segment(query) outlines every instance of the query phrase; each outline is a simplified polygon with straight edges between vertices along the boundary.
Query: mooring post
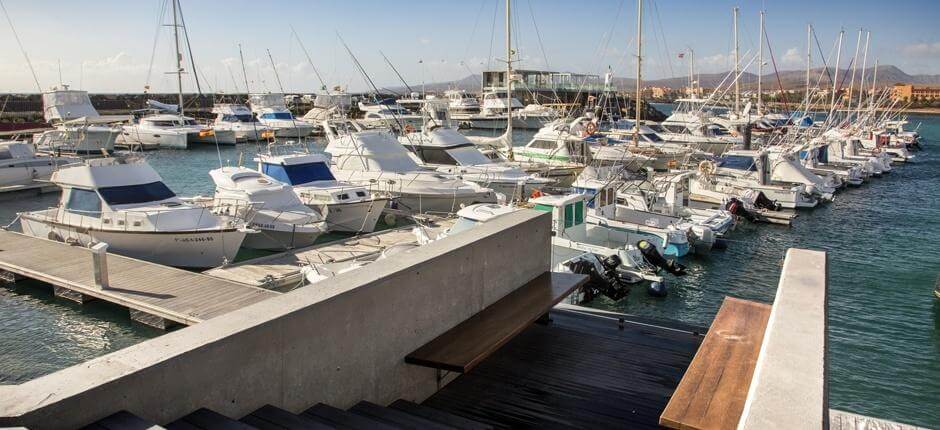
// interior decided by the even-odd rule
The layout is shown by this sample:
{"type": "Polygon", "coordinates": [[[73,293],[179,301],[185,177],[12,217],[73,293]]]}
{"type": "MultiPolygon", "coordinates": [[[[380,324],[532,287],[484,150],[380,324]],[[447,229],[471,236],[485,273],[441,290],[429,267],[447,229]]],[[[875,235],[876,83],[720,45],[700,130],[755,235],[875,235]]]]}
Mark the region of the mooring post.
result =
{"type": "Polygon", "coordinates": [[[92,246],[91,249],[93,257],[95,283],[97,287],[104,289],[109,287],[107,260],[107,253],[108,245],[105,243],[99,243],[92,246]]]}

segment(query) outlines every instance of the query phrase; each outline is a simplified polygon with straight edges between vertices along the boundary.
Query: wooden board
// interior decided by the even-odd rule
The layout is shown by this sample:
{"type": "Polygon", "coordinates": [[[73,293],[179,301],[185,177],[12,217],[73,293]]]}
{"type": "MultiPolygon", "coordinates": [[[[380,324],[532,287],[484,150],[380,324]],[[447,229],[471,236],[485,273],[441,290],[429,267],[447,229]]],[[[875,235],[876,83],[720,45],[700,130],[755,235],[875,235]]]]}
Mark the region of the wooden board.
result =
{"type": "Polygon", "coordinates": [[[182,324],[194,324],[277,295],[278,293],[201,274],[113,254],[108,254],[110,288],[99,288],[95,284],[91,250],[9,231],[0,231],[0,269],[114,303],[182,324]]]}
{"type": "Polygon", "coordinates": [[[771,310],[770,305],[728,297],[726,297],[705,338],[661,416],[659,422],[662,426],[675,429],[735,429],[741,416],[771,310]]]}
{"type": "Polygon", "coordinates": [[[410,354],[404,359],[407,363],[463,373],[467,372],[496,350],[521,332],[577,288],[585,284],[589,278],[585,275],[553,272],[546,272],[410,354]]]}

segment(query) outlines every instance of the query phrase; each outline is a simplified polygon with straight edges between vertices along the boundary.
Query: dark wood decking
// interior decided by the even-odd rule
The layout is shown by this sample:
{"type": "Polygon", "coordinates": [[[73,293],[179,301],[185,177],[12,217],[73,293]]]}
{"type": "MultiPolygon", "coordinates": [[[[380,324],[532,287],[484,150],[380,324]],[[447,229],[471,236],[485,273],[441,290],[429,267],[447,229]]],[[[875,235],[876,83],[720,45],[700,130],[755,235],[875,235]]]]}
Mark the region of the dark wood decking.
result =
{"type": "Polygon", "coordinates": [[[661,326],[629,318],[619,330],[617,318],[588,315],[567,310],[555,310],[551,313],[552,323],[548,325],[532,325],[481,363],[469,373],[462,375],[427,400],[423,405],[503,428],[659,428],[658,419],[703,339],[691,327],[677,325],[661,326]]]}

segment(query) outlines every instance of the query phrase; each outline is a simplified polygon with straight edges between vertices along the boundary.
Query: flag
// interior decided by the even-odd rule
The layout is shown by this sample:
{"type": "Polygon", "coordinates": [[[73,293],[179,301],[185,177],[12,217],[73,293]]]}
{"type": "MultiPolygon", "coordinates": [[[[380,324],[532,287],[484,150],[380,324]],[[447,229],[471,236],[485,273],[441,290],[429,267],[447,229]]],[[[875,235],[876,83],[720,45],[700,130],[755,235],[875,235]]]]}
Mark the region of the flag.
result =
{"type": "Polygon", "coordinates": [[[679,53],[678,56],[679,59],[684,58],[684,53],[679,53]]]}

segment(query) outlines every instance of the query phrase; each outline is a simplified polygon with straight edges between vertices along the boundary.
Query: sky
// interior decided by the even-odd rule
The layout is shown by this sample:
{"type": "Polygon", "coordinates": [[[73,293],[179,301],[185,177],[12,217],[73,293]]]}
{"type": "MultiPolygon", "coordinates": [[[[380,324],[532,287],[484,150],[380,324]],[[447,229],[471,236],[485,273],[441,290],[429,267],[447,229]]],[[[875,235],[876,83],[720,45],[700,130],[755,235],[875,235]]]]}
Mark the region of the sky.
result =
{"type": "MultiPolygon", "coordinates": [[[[356,92],[370,88],[339,40],[344,40],[377,87],[398,87],[403,84],[382,57],[383,53],[411,86],[458,79],[488,68],[505,68],[504,0],[384,0],[307,1],[295,0],[179,0],[203,91],[232,92],[249,90],[253,92],[313,92],[322,86],[313,66],[329,87],[339,85],[356,92]],[[245,73],[238,53],[242,45],[245,73]],[[297,38],[310,54],[309,62],[297,38]]],[[[643,77],[649,79],[688,75],[688,55],[679,59],[678,52],[694,49],[696,73],[719,72],[732,68],[732,7],[740,7],[739,39],[742,62],[755,72],[760,9],[765,10],[768,47],[780,71],[805,68],[807,24],[813,24],[820,45],[813,44],[813,65],[835,61],[834,48],[840,29],[846,30],[841,66],[846,67],[854,55],[859,28],[872,31],[868,63],[892,64],[911,74],[940,74],[940,0],[842,0],[810,1],[644,0],[643,77]]],[[[142,92],[148,83],[151,92],[176,92],[176,76],[166,73],[174,69],[172,26],[160,25],[172,23],[168,0],[2,0],[44,91],[61,83],[93,92],[142,92]]],[[[603,74],[610,67],[616,76],[635,77],[637,0],[513,0],[512,6],[515,67],[595,74],[603,74]]],[[[5,17],[0,20],[0,92],[37,92],[37,87],[5,17]]],[[[183,91],[196,91],[192,68],[187,60],[183,91]]],[[[764,73],[773,71],[769,60],[764,73]]]]}

